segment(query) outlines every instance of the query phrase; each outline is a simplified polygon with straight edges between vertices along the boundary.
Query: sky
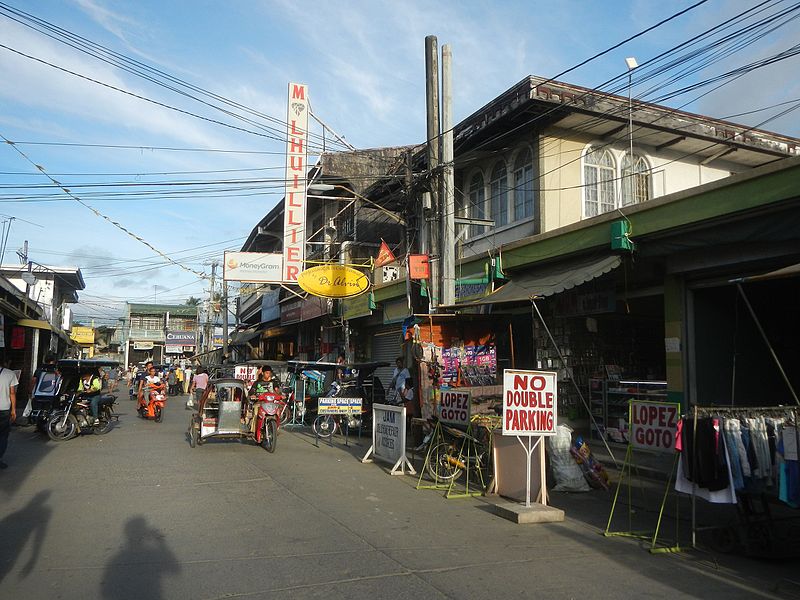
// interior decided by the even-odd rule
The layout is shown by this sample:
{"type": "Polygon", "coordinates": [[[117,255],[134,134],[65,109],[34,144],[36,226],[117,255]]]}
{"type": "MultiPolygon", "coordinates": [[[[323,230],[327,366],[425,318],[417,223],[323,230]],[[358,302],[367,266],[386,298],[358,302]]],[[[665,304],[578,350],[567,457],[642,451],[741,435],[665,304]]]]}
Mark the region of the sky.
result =
{"type": "MultiPolygon", "coordinates": [[[[699,1],[611,0],[525,0],[391,1],[375,0],[302,2],[285,0],[174,1],[70,0],[15,1],[0,6],[0,134],[16,144],[0,146],[0,217],[8,234],[3,263],[18,263],[17,251],[27,239],[30,259],[40,264],[81,267],[87,286],[74,313],[103,325],[113,322],[123,301],[177,303],[207,294],[208,283],[195,273],[210,273],[209,261],[221,260],[224,249],[238,249],[255,224],[283,197],[279,184],[272,181],[202,184],[196,182],[282,178],[284,144],[279,133],[286,116],[287,82],[307,83],[313,113],[356,148],[405,145],[425,141],[424,37],[431,34],[452,48],[455,121],[460,121],[530,74],[550,78],[699,1]],[[234,101],[259,113],[250,124],[90,56],[10,19],[8,9],[18,9],[171,76],[234,101]],[[214,194],[175,194],[181,187],[164,183],[194,181],[193,190],[216,186],[214,194]],[[37,165],[84,203],[54,187],[37,165]],[[151,247],[183,265],[170,264],[151,247]]],[[[800,98],[800,60],[795,57],[752,72],[700,98],[709,88],[671,98],[664,104],[703,114],[753,126],[794,104],[750,112],[800,98]]],[[[624,57],[635,56],[640,64],[756,4],[739,0],[711,0],[559,79],[592,88],[626,72],[624,57]]],[[[753,44],[702,69],[674,87],[713,76],[791,48],[800,38],[800,18],[796,18],[753,44]]],[[[800,138],[800,110],[770,122],[762,128],[800,138]]],[[[796,3],[772,0],[752,22],[796,3]]],[[[637,83],[634,71],[633,95],[647,99],[651,84],[637,83]]],[[[310,131],[320,147],[322,127],[315,123],[310,131]]],[[[326,133],[326,150],[341,149],[326,133]]]]}

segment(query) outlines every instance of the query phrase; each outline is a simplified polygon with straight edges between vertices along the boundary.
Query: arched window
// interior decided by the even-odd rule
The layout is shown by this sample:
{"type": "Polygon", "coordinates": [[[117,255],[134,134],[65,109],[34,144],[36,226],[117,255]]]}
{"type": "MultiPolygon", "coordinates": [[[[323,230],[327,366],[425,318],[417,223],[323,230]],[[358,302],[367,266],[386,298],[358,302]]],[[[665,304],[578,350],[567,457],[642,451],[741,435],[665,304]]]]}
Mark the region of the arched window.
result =
{"type": "Polygon", "coordinates": [[[613,156],[607,149],[600,149],[588,148],[583,158],[584,170],[584,214],[587,218],[613,210],[615,206],[614,180],[616,168],[613,156]]]}
{"type": "Polygon", "coordinates": [[[509,214],[507,171],[506,167],[503,161],[499,161],[495,166],[492,172],[490,184],[491,210],[491,216],[494,220],[495,227],[500,227],[507,224],[509,214]]]}
{"type": "Polygon", "coordinates": [[[513,179],[514,220],[518,220],[535,216],[534,205],[533,168],[531,151],[527,149],[519,153],[514,164],[513,179]]]}
{"type": "Polygon", "coordinates": [[[651,178],[649,165],[643,157],[635,155],[631,158],[630,152],[623,157],[621,168],[622,202],[622,206],[626,206],[646,201],[650,199],[651,195],[651,178]]]}
{"type": "MultiPolygon", "coordinates": [[[[481,173],[476,173],[470,181],[469,190],[469,213],[471,218],[482,219],[486,219],[484,179],[481,173]]],[[[485,227],[481,225],[471,225],[469,232],[470,237],[474,237],[483,234],[485,227]]]]}

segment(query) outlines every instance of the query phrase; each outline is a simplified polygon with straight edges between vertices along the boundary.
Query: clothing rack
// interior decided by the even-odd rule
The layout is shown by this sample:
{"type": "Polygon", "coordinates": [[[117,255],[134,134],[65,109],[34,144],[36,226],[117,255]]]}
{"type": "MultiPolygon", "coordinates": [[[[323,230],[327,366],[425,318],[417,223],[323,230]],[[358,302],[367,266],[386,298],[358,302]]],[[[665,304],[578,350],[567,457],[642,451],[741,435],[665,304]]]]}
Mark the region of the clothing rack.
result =
{"type": "MultiPolygon", "coordinates": [[[[730,406],[720,405],[703,406],[693,405],[692,410],[693,423],[692,440],[694,473],[697,474],[697,425],[698,417],[720,416],[739,417],[766,416],[783,416],[797,424],[797,406],[781,406],[759,407],[730,406]]],[[[692,482],[692,547],[696,549],[696,534],[698,530],[696,519],[696,495],[697,485],[695,476],[692,482]]]]}

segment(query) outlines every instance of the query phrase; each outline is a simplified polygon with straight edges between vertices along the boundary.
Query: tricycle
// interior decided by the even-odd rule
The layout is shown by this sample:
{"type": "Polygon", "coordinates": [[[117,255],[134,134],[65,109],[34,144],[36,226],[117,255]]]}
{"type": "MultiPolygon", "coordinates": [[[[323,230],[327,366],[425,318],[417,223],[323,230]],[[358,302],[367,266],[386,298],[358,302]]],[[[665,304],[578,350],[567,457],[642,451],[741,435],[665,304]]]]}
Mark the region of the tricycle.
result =
{"type": "Polygon", "coordinates": [[[279,388],[250,394],[246,382],[237,378],[224,377],[210,380],[190,421],[188,435],[191,448],[200,445],[210,438],[251,440],[271,453],[275,451],[281,410],[284,400],[279,388]]]}
{"type": "Polygon", "coordinates": [[[117,418],[112,409],[117,396],[101,393],[101,382],[94,386],[95,379],[101,378],[100,368],[107,367],[117,368],[119,363],[115,361],[101,360],[61,359],[56,366],[58,391],[56,396],[60,406],[51,410],[45,424],[45,430],[52,441],[66,441],[85,431],[100,434],[109,432],[117,418]]]}

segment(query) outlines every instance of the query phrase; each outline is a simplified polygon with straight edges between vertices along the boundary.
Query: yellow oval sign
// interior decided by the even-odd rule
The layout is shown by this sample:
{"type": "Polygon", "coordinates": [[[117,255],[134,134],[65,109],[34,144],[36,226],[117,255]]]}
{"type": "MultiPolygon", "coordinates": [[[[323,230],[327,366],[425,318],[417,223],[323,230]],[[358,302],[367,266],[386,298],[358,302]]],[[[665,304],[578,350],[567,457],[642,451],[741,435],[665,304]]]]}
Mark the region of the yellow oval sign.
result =
{"type": "Polygon", "coordinates": [[[336,264],[327,264],[318,266],[302,271],[298,277],[298,283],[301,288],[312,295],[329,298],[344,298],[357,296],[369,290],[370,283],[369,276],[353,268],[336,264]]]}

